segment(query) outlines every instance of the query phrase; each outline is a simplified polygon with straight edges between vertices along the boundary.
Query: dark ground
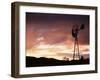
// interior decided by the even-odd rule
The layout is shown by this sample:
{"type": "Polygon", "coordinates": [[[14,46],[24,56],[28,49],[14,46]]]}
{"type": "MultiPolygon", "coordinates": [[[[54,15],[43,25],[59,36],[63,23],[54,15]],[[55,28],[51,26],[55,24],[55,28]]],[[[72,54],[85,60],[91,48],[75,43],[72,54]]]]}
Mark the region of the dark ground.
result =
{"type": "Polygon", "coordinates": [[[66,60],[68,61],[63,60],[59,60],[51,58],[39,57],[41,58],[30,57],[26,57],[26,67],[33,67],[46,66],[54,66],[67,65],[78,65],[85,64],[89,64],[89,59],[85,59],[75,60],[70,61],[66,60]]]}

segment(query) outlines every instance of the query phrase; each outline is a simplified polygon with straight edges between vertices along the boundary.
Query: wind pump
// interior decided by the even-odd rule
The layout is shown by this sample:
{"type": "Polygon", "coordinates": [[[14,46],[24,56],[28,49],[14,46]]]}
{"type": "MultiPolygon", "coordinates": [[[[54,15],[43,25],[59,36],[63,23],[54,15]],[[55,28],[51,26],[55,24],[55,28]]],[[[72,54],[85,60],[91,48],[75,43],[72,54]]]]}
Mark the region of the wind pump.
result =
{"type": "Polygon", "coordinates": [[[78,36],[80,31],[84,29],[84,27],[85,29],[84,24],[81,24],[79,27],[76,23],[74,26],[73,24],[72,32],[72,36],[74,39],[74,49],[73,56],[73,60],[78,59],[76,58],[80,59],[80,55],[79,44],[78,38],[80,38],[78,36]]]}

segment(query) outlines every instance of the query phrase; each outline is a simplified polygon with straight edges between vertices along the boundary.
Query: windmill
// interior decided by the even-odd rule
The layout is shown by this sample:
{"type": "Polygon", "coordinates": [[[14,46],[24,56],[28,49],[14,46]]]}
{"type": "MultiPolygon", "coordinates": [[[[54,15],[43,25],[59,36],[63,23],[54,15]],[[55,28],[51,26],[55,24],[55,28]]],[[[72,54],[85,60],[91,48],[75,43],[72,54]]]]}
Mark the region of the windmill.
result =
{"type": "Polygon", "coordinates": [[[74,47],[73,60],[77,59],[76,58],[80,59],[79,44],[78,39],[79,31],[84,29],[84,24],[81,24],[81,26],[79,26],[76,24],[75,24],[72,29],[72,36],[74,39],[74,47]]]}

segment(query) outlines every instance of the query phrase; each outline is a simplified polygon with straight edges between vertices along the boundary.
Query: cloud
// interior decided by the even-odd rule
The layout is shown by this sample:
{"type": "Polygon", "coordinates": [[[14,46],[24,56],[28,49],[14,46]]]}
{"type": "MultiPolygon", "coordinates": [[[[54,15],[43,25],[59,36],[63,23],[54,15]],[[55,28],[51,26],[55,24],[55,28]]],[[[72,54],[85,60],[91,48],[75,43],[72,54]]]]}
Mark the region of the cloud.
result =
{"type": "Polygon", "coordinates": [[[90,50],[88,48],[81,50],[85,52],[88,51],[90,50]]]}

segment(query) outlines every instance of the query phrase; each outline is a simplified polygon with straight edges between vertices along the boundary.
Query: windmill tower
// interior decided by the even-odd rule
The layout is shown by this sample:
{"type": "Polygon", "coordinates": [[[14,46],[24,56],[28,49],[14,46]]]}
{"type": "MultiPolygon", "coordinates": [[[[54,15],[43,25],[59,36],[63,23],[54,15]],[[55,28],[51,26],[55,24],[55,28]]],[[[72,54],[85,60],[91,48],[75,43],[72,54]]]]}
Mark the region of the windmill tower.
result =
{"type": "Polygon", "coordinates": [[[73,56],[73,60],[77,59],[81,59],[80,58],[79,45],[78,37],[79,33],[79,31],[84,29],[84,24],[81,24],[81,26],[79,26],[76,24],[75,24],[72,29],[72,36],[74,39],[74,49],[73,56]]]}

